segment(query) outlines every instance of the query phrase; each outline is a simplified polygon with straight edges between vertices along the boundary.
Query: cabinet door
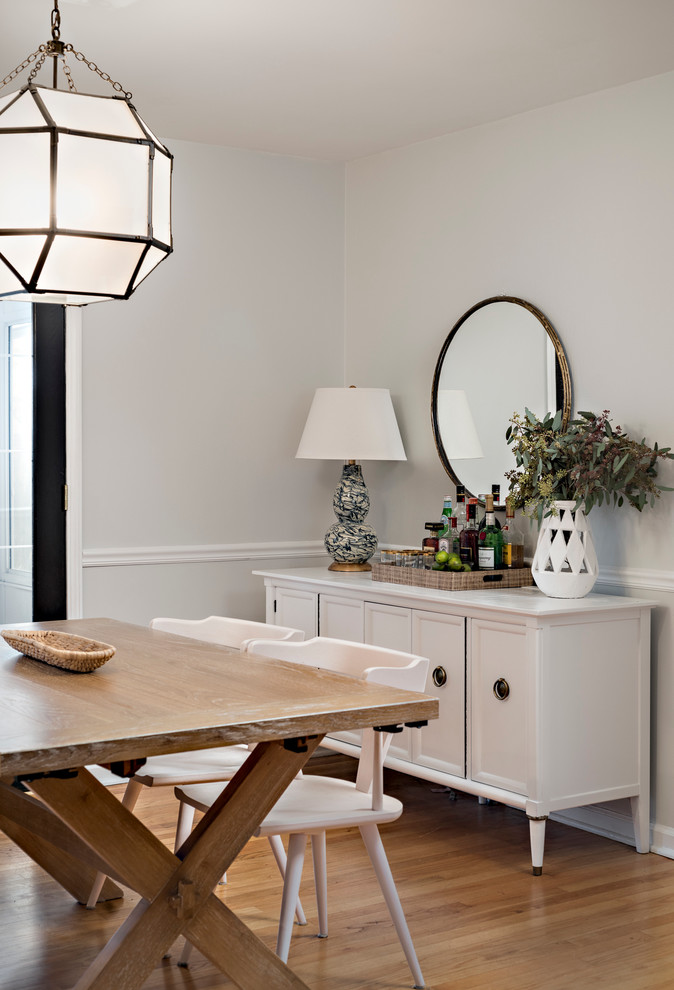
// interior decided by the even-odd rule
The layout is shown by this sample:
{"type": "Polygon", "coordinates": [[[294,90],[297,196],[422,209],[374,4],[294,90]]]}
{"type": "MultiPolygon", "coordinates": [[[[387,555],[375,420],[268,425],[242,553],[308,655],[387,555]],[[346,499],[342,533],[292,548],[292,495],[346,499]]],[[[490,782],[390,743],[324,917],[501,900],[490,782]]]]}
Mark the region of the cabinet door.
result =
{"type": "Polygon", "coordinates": [[[493,785],[521,794],[526,794],[527,764],[526,746],[528,710],[527,695],[527,655],[526,630],[520,626],[474,619],[470,621],[469,666],[470,719],[469,736],[470,742],[469,777],[476,781],[493,785]]]}
{"type": "Polygon", "coordinates": [[[362,600],[347,599],[325,594],[321,594],[319,598],[319,633],[322,636],[363,643],[363,615],[364,609],[362,600]]]}
{"type": "Polygon", "coordinates": [[[415,763],[465,777],[465,618],[414,609],[412,633],[412,653],[430,659],[430,666],[425,692],[439,699],[439,717],[423,728],[412,730],[412,757],[415,763]]]}
{"type": "MultiPolygon", "coordinates": [[[[364,641],[368,644],[410,653],[412,637],[412,614],[411,609],[369,602],[364,602],[364,641]]],[[[411,734],[413,730],[405,728],[402,732],[394,735],[389,751],[390,756],[407,761],[411,760],[411,734]]]]}
{"type": "Polygon", "coordinates": [[[374,645],[404,652],[411,652],[412,634],[411,610],[407,608],[387,605],[370,602],[364,602],[364,642],[374,645]]]}
{"type": "Polygon", "coordinates": [[[275,597],[275,624],[303,630],[306,638],[312,638],[318,635],[318,594],[314,593],[281,587],[276,587],[274,591],[275,597]]]}

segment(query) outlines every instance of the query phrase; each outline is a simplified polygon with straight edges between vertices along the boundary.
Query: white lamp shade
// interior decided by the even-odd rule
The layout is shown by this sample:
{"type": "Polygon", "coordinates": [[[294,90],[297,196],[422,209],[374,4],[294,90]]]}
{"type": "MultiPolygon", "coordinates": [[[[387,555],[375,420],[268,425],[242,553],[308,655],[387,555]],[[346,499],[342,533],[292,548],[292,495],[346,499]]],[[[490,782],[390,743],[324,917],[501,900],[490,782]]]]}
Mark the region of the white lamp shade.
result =
{"type": "Polygon", "coordinates": [[[347,460],[406,460],[405,454],[389,390],[374,388],[352,388],[320,388],[316,390],[296,456],[300,458],[347,460]]]}
{"type": "Polygon", "coordinates": [[[77,305],[109,298],[127,298],[156,265],[172,252],[171,223],[171,187],[172,155],[153,135],[129,102],[123,98],[92,96],[29,85],[19,92],[0,97],[0,297],[77,305]]]}
{"type": "Polygon", "coordinates": [[[479,437],[477,433],[465,391],[461,390],[446,390],[438,389],[437,408],[438,426],[443,445],[450,460],[466,458],[480,458],[484,456],[479,437]]]}

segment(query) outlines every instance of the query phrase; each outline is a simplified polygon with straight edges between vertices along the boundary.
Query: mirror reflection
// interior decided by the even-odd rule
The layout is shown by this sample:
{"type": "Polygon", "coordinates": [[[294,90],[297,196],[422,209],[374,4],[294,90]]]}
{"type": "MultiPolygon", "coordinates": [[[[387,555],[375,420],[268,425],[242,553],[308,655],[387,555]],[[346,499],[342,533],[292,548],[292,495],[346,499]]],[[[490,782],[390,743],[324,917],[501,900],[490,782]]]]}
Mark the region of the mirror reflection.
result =
{"type": "Polygon", "coordinates": [[[479,497],[490,491],[492,484],[500,484],[502,506],[508,490],[505,472],[514,467],[514,458],[505,440],[505,432],[512,414],[528,407],[539,417],[550,411],[562,408],[565,425],[571,413],[571,385],[568,365],[559,337],[545,316],[533,305],[516,297],[500,296],[481,301],[464,314],[451,330],[440,353],[434,374],[431,402],[432,425],[439,456],[452,481],[465,485],[467,495],[479,497]],[[461,414],[449,412],[458,408],[461,414]]]}

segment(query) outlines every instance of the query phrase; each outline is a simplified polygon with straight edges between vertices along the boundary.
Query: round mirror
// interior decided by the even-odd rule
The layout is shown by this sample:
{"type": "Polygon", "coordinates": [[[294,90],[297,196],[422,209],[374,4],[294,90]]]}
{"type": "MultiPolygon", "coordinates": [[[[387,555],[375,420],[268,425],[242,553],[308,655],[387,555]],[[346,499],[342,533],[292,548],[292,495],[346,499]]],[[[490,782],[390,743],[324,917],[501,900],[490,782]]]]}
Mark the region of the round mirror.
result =
{"type": "Polygon", "coordinates": [[[514,457],[504,438],[512,414],[528,408],[538,416],[561,409],[564,427],[570,418],[572,395],[569,368],[560,340],[551,324],[535,306],[517,297],[500,296],[482,300],[465,313],[453,327],[442,347],[434,373],[431,401],[431,420],[436,446],[445,470],[455,484],[464,484],[467,496],[482,497],[496,484],[501,485],[501,506],[509,492],[505,472],[515,467],[514,457]]]}

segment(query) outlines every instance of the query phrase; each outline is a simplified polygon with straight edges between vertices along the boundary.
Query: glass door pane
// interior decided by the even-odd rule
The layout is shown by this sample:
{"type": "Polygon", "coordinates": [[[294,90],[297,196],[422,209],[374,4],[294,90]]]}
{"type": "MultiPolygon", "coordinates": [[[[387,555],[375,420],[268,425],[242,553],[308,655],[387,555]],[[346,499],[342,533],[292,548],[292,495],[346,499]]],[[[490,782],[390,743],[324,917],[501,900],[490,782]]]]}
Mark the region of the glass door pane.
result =
{"type": "Polygon", "coordinates": [[[33,546],[33,329],[32,307],[29,303],[3,302],[0,306],[0,355],[1,359],[0,396],[0,622],[4,624],[32,620],[33,546]]]}

